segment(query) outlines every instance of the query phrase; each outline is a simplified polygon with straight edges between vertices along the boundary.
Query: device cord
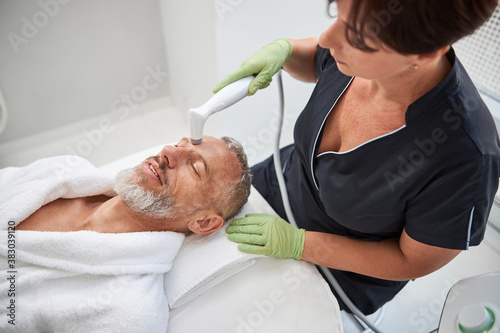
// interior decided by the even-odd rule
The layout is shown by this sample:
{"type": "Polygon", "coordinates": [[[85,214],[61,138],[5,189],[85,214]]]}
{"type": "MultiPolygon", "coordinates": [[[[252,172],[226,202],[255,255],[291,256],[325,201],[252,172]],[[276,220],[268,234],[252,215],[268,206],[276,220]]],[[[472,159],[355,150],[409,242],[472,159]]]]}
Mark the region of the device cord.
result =
{"type": "MultiPolygon", "coordinates": [[[[277,74],[277,78],[279,94],[279,107],[280,111],[278,114],[278,123],[273,155],[274,164],[285,211],[289,222],[294,226],[298,227],[291,209],[283,173],[280,156],[280,140],[284,114],[284,92],[282,78],[282,70],[279,70],[277,74]]],[[[328,268],[317,265],[326,277],[339,296],[350,311],[375,333],[382,333],[380,330],[376,328],[356,306],[352,302],[342,289],[340,285],[328,268]]]]}

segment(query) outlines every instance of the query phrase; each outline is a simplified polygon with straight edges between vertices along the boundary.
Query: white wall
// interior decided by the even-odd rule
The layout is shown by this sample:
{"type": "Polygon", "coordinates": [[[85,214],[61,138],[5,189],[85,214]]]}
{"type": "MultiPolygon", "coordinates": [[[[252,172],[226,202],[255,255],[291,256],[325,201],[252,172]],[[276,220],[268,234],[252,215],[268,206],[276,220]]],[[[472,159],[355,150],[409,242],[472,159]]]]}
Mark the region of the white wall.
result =
{"type": "MultiPolygon", "coordinates": [[[[326,0],[275,0],[271,1],[259,0],[247,1],[219,0],[215,1],[216,9],[215,23],[216,29],[217,71],[218,79],[222,79],[226,75],[239,67],[244,60],[269,42],[281,37],[294,39],[312,37],[318,37],[321,33],[333,20],[326,15],[326,0]]],[[[278,93],[277,86],[275,82],[270,86],[243,100],[229,109],[220,113],[221,131],[224,135],[232,136],[241,141],[244,145],[251,164],[260,161],[272,153],[271,147],[274,139],[276,116],[278,109],[278,93]]],[[[285,125],[282,141],[282,146],[292,142],[292,132],[295,119],[308,101],[313,85],[299,82],[283,72],[286,114],[284,121],[285,125]]],[[[209,118],[208,122],[213,120],[209,118]]]]}
{"type": "Polygon", "coordinates": [[[137,102],[146,102],[167,96],[169,89],[167,77],[167,68],[158,0],[22,0],[18,1],[0,0],[0,87],[3,91],[9,112],[8,126],[0,137],[0,144],[17,140],[90,118],[102,116],[121,106],[126,107],[137,102]],[[144,79],[151,72],[156,72],[156,78],[144,79]]]}
{"type": "Polygon", "coordinates": [[[172,96],[176,105],[187,118],[187,109],[199,106],[206,101],[212,95],[210,87],[216,79],[215,58],[216,60],[215,46],[214,7],[212,1],[189,0],[160,0],[161,14],[163,25],[163,30],[169,70],[170,74],[172,96]]]}

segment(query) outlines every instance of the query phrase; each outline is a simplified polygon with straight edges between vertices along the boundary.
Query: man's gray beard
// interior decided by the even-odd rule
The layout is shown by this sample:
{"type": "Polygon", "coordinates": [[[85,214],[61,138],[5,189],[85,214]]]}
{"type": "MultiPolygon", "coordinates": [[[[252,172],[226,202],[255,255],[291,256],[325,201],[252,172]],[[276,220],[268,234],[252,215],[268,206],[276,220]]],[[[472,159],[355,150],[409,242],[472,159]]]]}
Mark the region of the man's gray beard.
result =
{"type": "Polygon", "coordinates": [[[144,174],[135,172],[139,167],[122,170],[115,176],[114,190],[131,209],[148,217],[155,219],[173,219],[179,217],[184,213],[182,208],[176,203],[174,198],[168,194],[166,188],[159,193],[155,193],[146,189],[141,185],[147,180],[144,174]]]}

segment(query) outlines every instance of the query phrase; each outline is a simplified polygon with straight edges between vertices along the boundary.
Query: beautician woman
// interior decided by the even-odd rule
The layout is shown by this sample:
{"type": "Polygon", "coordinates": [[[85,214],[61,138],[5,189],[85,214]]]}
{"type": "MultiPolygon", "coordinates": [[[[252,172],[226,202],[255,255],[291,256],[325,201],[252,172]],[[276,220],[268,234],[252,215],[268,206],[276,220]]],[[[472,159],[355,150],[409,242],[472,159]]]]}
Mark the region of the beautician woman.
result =
{"type": "Polygon", "coordinates": [[[278,39],[257,52],[217,86],[214,91],[244,76],[258,74],[249,89],[251,94],[268,85],[272,77],[281,67],[298,80],[317,83],[310,100],[296,122],[294,133],[294,144],[280,150],[291,207],[300,230],[287,223],[271,158],[253,167],[254,185],[281,217],[255,214],[232,222],[227,231],[242,251],[283,258],[294,258],[329,267],[351,300],[366,314],[372,313],[398,293],[409,280],[429,274],[444,266],[461,252],[482,242],[489,212],[498,186],[500,154],[499,141],[493,119],[451,46],[454,42],[471,33],[488,19],[498,4],[498,0],[338,0],[338,18],[320,37],[300,40],[278,39]]]}

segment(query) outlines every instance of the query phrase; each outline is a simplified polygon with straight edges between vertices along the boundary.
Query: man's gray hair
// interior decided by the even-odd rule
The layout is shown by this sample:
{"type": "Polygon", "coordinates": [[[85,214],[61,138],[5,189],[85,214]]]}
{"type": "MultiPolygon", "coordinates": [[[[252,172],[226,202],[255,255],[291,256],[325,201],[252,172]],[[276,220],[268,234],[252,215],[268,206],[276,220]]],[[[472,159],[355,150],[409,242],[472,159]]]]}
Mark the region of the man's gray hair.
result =
{"type": "Polygon", "coordinates": [[[222,137],[221,140],[223,140],[233,155],[237,158],[241,168],[241,176],[236,181],[232,181],[227,184],[218,199],[220,202],[220,214],[225,220],[229,220],[238,214],[241,210],[243,206],[248,200],[250,193],[252,181],[252,176],[248,164],[247,157],[241,144],[233,138],[229,137],[222,137]]]}

